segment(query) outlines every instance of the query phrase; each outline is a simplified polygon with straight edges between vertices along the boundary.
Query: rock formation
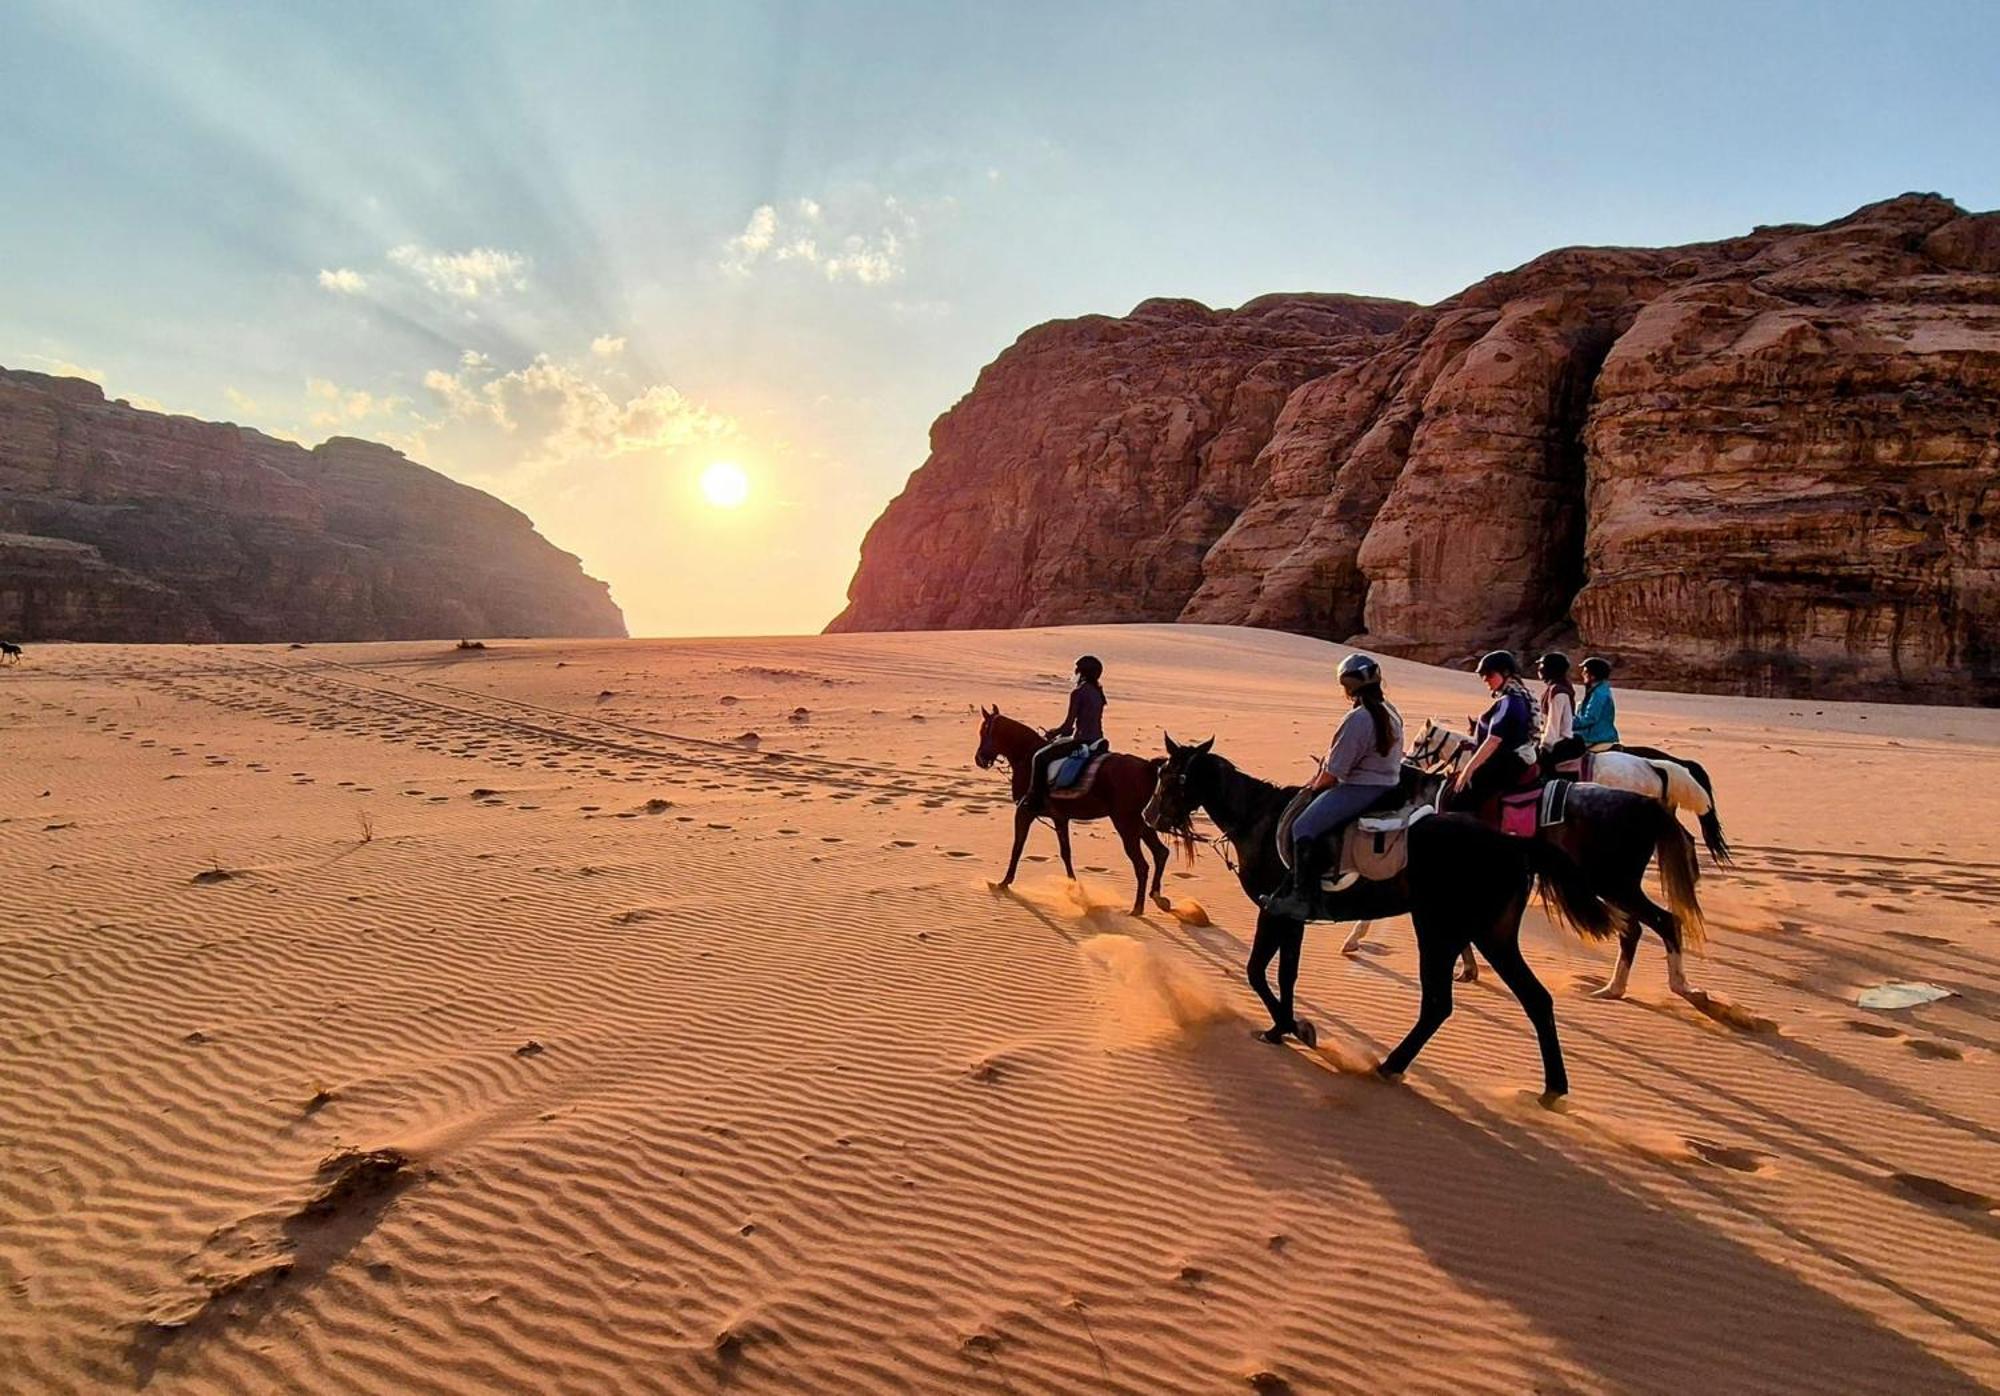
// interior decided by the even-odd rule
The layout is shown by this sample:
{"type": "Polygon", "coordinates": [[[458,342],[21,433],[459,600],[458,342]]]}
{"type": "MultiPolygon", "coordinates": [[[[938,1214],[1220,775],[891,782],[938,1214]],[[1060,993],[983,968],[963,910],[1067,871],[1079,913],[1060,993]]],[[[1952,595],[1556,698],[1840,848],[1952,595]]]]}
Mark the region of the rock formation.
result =
{"type": "Polygon", "coordinates": [[[521,512],[371,442],[336,437],[311,450],[243,428],[148,412],[107,400],[94,382],[0,369],[0,634],[11,638],[116,641],[300,641],[515,635],[623,636],[624,623],[604,584],[584,575],[576,558],[549,545],[521,512]]]}
{"type": "Polygon", "coordinates": [[[1908,194],[1823,227],[1777,226],[1721,242],[1671,249],[1569,249],[1551,253],[1426,309],[1336,297],[1270,297],[1228,313],[1179,302],[1148,302],[1125,321],[1093,317],[1031,329],[933,429],[933,454],[869,533],[838,630],[994,626],[1116,619],[1219,621],[1292,629],[1432,661],[1455,661],[1490,646],[1559,644],[1618,656],[1625,676],[1708,690],[2000,703],[2000,544],[1988,522],[2000,506],[2000,214],[1969,215],[1938,196],[1908,194]]]}

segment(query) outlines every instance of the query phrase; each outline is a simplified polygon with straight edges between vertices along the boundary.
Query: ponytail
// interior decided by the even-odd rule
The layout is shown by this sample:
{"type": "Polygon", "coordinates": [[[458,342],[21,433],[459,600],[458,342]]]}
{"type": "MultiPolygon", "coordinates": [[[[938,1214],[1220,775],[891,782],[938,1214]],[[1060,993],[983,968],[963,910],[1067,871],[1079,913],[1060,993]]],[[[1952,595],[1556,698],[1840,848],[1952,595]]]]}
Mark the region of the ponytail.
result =
{"type": "Polygon", "coordinates": [[[1395,734],[1380,680],[1358,686],[1354,692],[1355,701],[1369,712],[1374,724],[1377,754],[1387,756],[1395,742],[1395,734]]]}

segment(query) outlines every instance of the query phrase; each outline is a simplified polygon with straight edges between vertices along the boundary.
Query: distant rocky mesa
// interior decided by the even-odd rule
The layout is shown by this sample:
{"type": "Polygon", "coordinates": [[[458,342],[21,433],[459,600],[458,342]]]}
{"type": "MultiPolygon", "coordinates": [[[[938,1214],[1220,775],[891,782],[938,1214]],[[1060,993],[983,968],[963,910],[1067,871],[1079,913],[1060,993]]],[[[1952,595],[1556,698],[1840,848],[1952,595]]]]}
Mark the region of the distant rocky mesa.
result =
{"type": "Polygon", "coordinates": [[[1905,195],[1823,227],[1774,226],[1726,241],[1663,250],[1575,248],[1553,252],[1430,307],[1329,295],[1272,295],[1227,312],[1184,301],[1147,301],[1127,317],[1052,322],[1026,332],[932,428],[932,454],[869,532],[837,631],[1180,619],[1284,628],[1430,661],[1457,661],[1488,647],[1562,645],[1619,656],[1626,677],[1712,691],[1995,704],[2000,696],[2000,258],[2000,212],[1972,216],[1937,195],[1905,195]]]}
{"type": "Polygon", "coordinates": [[[134,409],[88,381],[0,369],[0,637],[99,641],[321,641],[483,636],[624,636],[624,621],[605,584],[585,575],[577,558],[548,544],[521,512],[371,442],[336,437],[311,450],[251,430],[134,409]]]}

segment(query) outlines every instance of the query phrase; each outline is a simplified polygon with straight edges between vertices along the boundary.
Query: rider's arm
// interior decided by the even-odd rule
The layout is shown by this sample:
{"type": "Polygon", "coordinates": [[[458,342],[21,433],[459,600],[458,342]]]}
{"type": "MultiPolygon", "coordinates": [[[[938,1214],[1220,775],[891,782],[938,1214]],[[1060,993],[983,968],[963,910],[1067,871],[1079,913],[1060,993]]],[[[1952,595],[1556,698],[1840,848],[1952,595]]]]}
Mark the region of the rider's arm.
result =
{"type": "Polygon", "coordinates": [[[1497,736],[1489,735],[1480,745],[1470,760],[1462,769],[1457,778],[1460,784],[1468,782],[1472,776],[1501,746],[1501,739],[1497,736]]]}
{"type": "Polygon", "coordinates": [[[1078,691],[1073,689],[1070,696],[1068,708],[1064,722],[1059,728],[1051,730],[1046,734],[1047,740],[1054,741],[1069,737],[1075,729],[1078,719],[1078,691]]]}

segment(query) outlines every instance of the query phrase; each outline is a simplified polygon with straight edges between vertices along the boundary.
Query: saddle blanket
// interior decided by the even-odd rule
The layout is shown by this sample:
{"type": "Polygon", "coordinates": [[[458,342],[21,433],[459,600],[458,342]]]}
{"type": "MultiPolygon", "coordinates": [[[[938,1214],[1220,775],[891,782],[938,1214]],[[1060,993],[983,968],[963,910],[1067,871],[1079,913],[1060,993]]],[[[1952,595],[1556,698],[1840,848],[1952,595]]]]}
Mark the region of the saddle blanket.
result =
{"type": "Polygon", "coordinates": [[[1542,828],[1564,823],[1570,790],[1576,782],[1559,778],[1536,788],[1502,795],[1499,799],[1499,830],[1512,837],[1531,838],[1542,828]]]}
{"type": "Polygon", "coordinates": [[[1056,758],[1048,766],[1048,780],[1051,799],[1075,799],[1089,792],[1100,769],[1111,753],[1107,739],[1064,757],[1056,758]]]}

